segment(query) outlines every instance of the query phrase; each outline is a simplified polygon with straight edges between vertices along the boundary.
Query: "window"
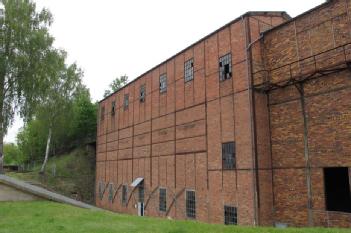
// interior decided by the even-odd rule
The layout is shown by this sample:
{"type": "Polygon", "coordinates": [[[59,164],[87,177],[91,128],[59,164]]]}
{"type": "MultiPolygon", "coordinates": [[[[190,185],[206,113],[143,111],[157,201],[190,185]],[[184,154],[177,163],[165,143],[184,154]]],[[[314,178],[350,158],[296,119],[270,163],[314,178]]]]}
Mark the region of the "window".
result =
{"type": "Polygon", "coordinates": [[[236,207],[228,206],[224,206],[224,223],[227,225],[234,224],[232,225],[237,225],[237,209],[236,207]]]}
{"type": "Polygon", "coordinates": [[[231,59],[231,55],[230,53],[224,56],[219,59],[219,77],[220,81],[225,81],[223,80],[230,79],[232,76],[232,70],[231,59]]]}
{"type": "Polygon", "coordinates": [[[227,143],[223,143],[222,146],[222,168],[225,169],[234,169],[236,165],[235,158],[235,143],[233,142],[229,142],[227,143]]]}
{"type": "Polygon", "coordinates": [[[184,63],[184,78],[185,82],[187,82],[193,80],[193,73],[194,69],[193,64],[193,59],[190,59],[184,63]]]}
{"type": "Polygon", "coordinates": [[[122,188],[122,204],[126,204],[127,202],[127,185],[123,185],[122,188]]]}
{"type": "Polygon", "coordinates": [[[105,108],[106,107],[102,106],[100,112],[100,120],[103,121],[105,116],[105,108]]]}
{"type": "Polygon", "coordinates": [[[351,213],[351,201],[350,186],[350,182],[349,171],[347,167],[337,167],[333,168],[324,168],[324,181],[326,206],[326,210],[331,211],[336,211],[347,212],[351,213]]]}
{"type": "Polygon", "coordinates": [[[108,199],[111,203],[113,200],[114,190],[113,185],[111,182],[109,185],[109,192],[108,199]]]}
{"type": "Polygon", "coordinates": [[[112,102],[111,115],[115,115],[115,103],[116,105],[115,101],[112,102]]]}
{"type": "Polygon", "coordinates": [[[143,182],[139,185],[138,189],[139,195],[139,202],[142,202],[143,204],[144,200],[144,182],[143,182]]]}
{"type": "Polygon", "coordinates": [[[186,191],[186,216],[189,218],[196,218],[196,206],[195,191],[186,191]]]}
{"type": "Polygon", "coordinates": [[[140,86],[140,99],[139,97],[140,102],[145,102],[145,96],[146,94],[145,85],[146,84],[140,86]]]}
{"type": "Polygon", "coordinates": [[[124,110],[128,109],[129,103],[129,94],[125,94],[124,97],[124,110]]]}
{"type": "Polygon", "coordinates": [[[159,191],[159,211],[161,211],[166,212],[167,208],[166,195],[166,189],[164,188],[160,188],[159,191]]]}
{"type": "Polygon", "coordinates": [[[160,93],[166,92],[167,90],[167,76],[166,74],[162,74],[160,77],[160,93]]]}
{"type": "Polygon", "coordinates": [[[98,185],[99,191],[99,197],[101,201],[103,199],[104,189],[104,185],[103,181],[100,180],[99,183],[99,187],[98,185]]]}

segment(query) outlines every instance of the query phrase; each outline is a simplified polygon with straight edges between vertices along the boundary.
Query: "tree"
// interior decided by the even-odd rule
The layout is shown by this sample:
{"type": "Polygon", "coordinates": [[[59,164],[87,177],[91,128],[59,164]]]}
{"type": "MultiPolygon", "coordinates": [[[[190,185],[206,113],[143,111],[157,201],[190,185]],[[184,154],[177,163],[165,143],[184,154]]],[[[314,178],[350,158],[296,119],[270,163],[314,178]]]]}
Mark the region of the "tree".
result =
{"type": "Polygon", "coordinates": [[[67,67],[65,63],[66,54],[62,51],[57,51],[56,56],[52,58],[52,62],[56,65],[47,73],[52,77],[50,85],[46,90],[46,98],[42,99],[41,105],[36,108],[37,111],[35,116],[43,122],[47,126],[48,132],[45,155],[43,163],[40,171],[43,175],[49,157],[51,138],[52,140],[53,131],[61,132],[65,130],[62,126],[66,119],[66,115],[70,110],[72,106],[72,102],[75,96],[76,91],[81,88],[81,81],[82,73],[80,69],[74,64],[67,67]]]}
{"type": "Polygon", "coordinates": [[[14,117],[15,112],[19,112],[21,117],[26,121],[32,116],[33,111],[37,105],[41,103],[45,97],[52,78],[57,78],[47,74],[56,66],[51,60],[56,56],[57,52],[52,46],[53,38],[48,32],[52,19],[50,12],[44,9],[39,12],[36,11],[36,5],[30,0],[0,0],[5,9],[5,17],[0,19],[0,173],[3,173],[2,165],[3,163],[3,138],[12,122],[14,117]]]}
{"type": "Polygon", "coordinates": [[[109,86],[110,89],[106,90],[105,89],[104,97],[106,97],[113,93],[117,91],[128,83],[128,77],[127,75],[123,75],[119,77],[121,78],[115,78],[109,86]]]}
{"type": "Polygon", "coordinates": [[[22,163],[24,159],[22,154],[17,145],[13,143],[7,143],[9,144],[4,144],[4,163],[8,165],[18,165],[22,163]]]}

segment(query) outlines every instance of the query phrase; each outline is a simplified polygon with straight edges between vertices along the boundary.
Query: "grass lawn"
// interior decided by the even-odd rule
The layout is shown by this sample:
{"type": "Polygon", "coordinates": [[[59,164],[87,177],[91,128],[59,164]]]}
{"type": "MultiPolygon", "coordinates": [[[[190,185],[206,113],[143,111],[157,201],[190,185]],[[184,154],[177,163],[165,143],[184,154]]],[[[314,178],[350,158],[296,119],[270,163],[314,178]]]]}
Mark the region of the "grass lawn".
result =
{"type": "Polygon", "coordinates": [[[262,233],[281,232],[291,233],[295,232],[328,233],[326,232],[334,233],[338,232],[342,233],[351,232],[349,229],[343,229],[299,228],[280,229],[270,228],[256,228],[216,225],[205,224],[192,221],[179,221],[163,219],[133,216],[118,214],[105,211],[93,211],[47,201],[37,201],[33,202],[0,202],[0,233],[54,233],[58,232],[87,233],[102,233],[125,232],[148,232],[152,233],[161,232],[171,232],[175,233],[190,232],[236,232],[249,233],[258,232],[262,233]]]}

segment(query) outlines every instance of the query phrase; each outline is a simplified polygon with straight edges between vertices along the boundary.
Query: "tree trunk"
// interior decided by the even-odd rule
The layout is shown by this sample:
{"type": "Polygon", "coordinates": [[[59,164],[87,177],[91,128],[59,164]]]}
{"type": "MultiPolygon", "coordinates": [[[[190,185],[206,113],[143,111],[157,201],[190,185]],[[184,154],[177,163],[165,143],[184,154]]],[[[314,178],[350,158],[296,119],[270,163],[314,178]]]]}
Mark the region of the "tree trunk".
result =
{"type": "MultiPolygon", "coordinates": [[[[0,126],[0,174],[4,174],[5,173],[3,167],[4,158],[3,151],[3,138],[4,136],[2,126],[0,126]]],[[[0,124],[2,125],[1,121],[0,124]]]]}
{"type": "Polygon", "coordinates": [[[50,126],[49,131],[47,142],[46,149],[45,158],[40,171],[40,174],[44,174],[45,172],[45,168],[48,160],[50,145],[51,138],[52,134],[52,130],[50,126]]]}

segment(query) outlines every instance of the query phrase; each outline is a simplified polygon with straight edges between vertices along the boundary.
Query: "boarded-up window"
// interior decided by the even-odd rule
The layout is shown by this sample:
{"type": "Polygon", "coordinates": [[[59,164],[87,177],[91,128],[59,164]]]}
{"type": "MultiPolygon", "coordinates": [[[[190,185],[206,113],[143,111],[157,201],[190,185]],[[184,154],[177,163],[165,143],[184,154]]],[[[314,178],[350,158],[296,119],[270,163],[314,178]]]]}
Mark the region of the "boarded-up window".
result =
{"type": "Polygon", "coordinates": [[[115,101],[112,102],[111,111],[111,115],[115,115],[115,111],[116,103],[115,101]]]}
{"type": "Polygon", "coordinates": [[[219,77],[220,81],[225,81],[223,80],[230,79],[232,76],[232,68],[231,59],[231,55],[230,53],[223,56],[219,59],[219,77]]]}
{"type": "Polygon", "coordinates": [[[143,85],[141,85],[140,88],[140,97],[139,98],[140,102],[145,102],[146,90],[145,84],[143,85]]]}
{"type": "Polygon", "coordinates": [[[129,94],[125,94],[124,97],[124,110],[128,109],[129,105],[129,94]]]}
{"type": "Polygon", "coordinates": [[[100,110],[100,121],[103,121],[105,116],[105,108],[103,105],[100,110]]]}
{"type": "Polygon", "coordinates": [[[113,201],[114,191],[113,185],[111,182],[109,185],[109,193],[108,198],[109,202],[112,202],[113,201]]]}
{"type": "Polygon", "coordinates": [[[166,92],[167,90],[167,76],[166,74],[162,74],[160,77],[160,93],[166,92]]]}
{"type": "Polygon", "coordinates": [[[122,188],[122,204],[126,204],[127,202],[127,194],[128,190],[127,189],[127,185],[123,185],[122,188]]]}

